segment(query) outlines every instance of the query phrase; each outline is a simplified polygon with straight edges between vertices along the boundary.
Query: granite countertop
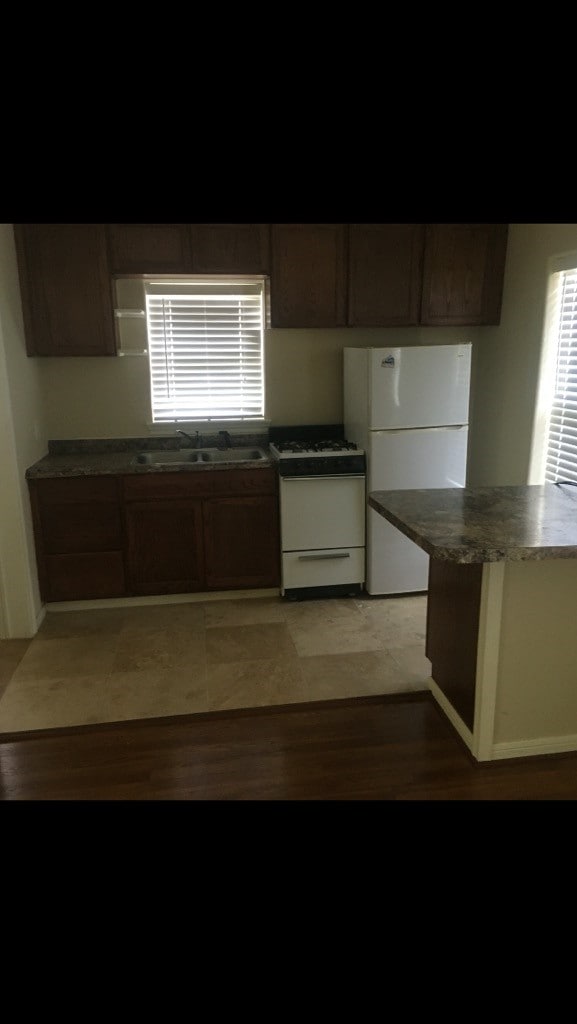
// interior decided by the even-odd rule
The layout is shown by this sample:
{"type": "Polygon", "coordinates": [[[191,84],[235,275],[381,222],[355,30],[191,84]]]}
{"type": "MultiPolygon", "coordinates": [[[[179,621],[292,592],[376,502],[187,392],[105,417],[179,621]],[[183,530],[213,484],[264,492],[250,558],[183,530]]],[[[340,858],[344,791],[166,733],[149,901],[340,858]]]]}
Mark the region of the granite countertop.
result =
{"type": "Polygon", "coordinates": [[[549,484],[540,485],[385,491],[374,491],[369,494],[368,504],[435,559],[460,563],[577,558],[577,486],[549,484]]]}
{"type": "MultiPolygon", "coordinates": [[[[103,439],[79,439],[71,441],[49,441],[49,453],[28,468],[25,475],[27,479],[74,477],[84,476],[142,474],[174,472],[211,472],[226,469],[258,469],[269,468],[277,463],[269,454],[268,439],[262,435],[246,435],[234,439],[233,448],[260,448],[266,455],[265,459],[241,461],[237,459],[229,463],[181,463],[162,465],[137,463],[136,457],[140,451],[182,451],[184,456],[191,453],[191,446],[183,446],[179,449],[179,442],[174,437],[103,439]]],[[[217,440],[209,436],[202,448],[218,448],[217,440]]]]}

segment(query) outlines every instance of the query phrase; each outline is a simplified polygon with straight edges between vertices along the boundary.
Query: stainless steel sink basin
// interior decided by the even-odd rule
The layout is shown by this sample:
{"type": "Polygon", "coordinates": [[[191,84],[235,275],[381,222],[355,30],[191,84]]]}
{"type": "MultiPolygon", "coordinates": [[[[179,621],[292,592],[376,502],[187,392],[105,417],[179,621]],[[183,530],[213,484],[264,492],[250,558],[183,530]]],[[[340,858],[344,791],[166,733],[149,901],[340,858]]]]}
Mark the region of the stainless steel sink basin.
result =
{"type": "Polygon", "coordinates": [[[206,448],[208,449],[198,449],[197,454],[201,456],[204,461],[223,463],[227,463],[245,461],[258,461],[266,458],[265,452],[259,448],[232,448],[228,449],[206,448]]]}
{"type": "Polygon", "coordinates": [[[266,458],[265,452],[259,448],[233,448],[229,449],[207,448],[205,449],[186,449],[174,451],[156,451],[142,452],[137,455],[135,460],[137,464],[162,466],[169,465],[177,466],[204,463],[215,463],[224,464],[242,462],[258,461],[266,458]]]}
{"type": "Polygon", "coordinates": [[[135,460],[137,464],[154,465],[188,465],[192,463],[205,462],[209,460],[198,451],[185,450],[181,451],[162,451],[142,452],[137,455],[135,460]]]}

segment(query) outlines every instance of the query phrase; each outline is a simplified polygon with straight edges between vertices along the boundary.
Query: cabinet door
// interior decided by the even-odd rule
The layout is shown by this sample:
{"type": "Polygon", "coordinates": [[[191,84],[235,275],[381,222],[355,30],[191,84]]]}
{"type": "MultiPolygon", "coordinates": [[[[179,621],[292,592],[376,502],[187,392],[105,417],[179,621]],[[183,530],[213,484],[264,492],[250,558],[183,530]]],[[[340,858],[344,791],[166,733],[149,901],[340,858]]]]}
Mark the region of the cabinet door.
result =
{"type": "Polygon", "coordinates": [[[116,354],[111,283],[107,258],[105,226],[97,224],[22,224],[15,227],[27,352],[30,356],[103,356],[116,354]]]}
{"type": "Polygon", "coordinates": [[[127,503],[126,508],[127,564],[130,590],[134,594],[157,594],[191,592],[204,590],[204,566],[202,532],[201,499],[141,502],[127,503]]]}
{"type": "Polygon", "coordinates": [[[194,273],[265,274],[269,272],[269,225],[265,224],[190,224],[192,253],[192,265],[194,273]]]}
{"type": "Polygon", "coordinates": [[[345,226],[341,224],[276,224],[272,226],[271,321],[273,327],[311,328],[344,326],[346,322],[345,247],[345,226]]]}
{"type": "Polygon", "coordinates": [[[158,273],[184,273],[190,270],[190,256],[187,226],[183,224],[109,224],[107,227],[111,272],[147,274],[158,273]]]}
{"type": "Polygon", "coordinates": [[[280,585],[280,548],[278,514],[278,502],[276,496],[261,496],[248,497],[225,497],[204,500],[204,530],[206,561],[206,582],[208,588],[220,590],[254,587],[274,587],[280,585]]]}
{"type": "Polygon", "coordinates": [[[432,325],[484,325],[499,324],[500,317],[508,226],[504,224],[442,224],[426,226],[421,323],[432,325]]]}
{"type": "Polygon", "coordinates": [[[424,238],[424,226],[419,224],[350,224],[349,229],[349,289],[348,326],[397,326],[417,324],[419,320],[422,274],[422,254],[424,238]]]}

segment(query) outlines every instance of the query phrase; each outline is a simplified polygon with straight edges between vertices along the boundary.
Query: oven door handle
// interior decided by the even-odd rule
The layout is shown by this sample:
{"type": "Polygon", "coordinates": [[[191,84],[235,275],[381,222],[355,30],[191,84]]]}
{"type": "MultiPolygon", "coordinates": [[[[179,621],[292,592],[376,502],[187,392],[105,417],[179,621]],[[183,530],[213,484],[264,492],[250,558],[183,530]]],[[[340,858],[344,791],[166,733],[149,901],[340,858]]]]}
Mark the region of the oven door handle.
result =
{"type": "Polygon", "coordinates": [[[366,475],[364,472],[360,474],[314,474],[303,476],[281,476],[281,480],[283,483],[303,481],[316,481],[341,479],[365,479],[366,475]]]}
{"type": "Polygon", "coordinates": [[[303,561],[306,560],[316,560],[341,559],[350,558],[350,552],[343,552],[341,553],[333,553],[311,554],[299,555],[297,559],[303,561]]]}

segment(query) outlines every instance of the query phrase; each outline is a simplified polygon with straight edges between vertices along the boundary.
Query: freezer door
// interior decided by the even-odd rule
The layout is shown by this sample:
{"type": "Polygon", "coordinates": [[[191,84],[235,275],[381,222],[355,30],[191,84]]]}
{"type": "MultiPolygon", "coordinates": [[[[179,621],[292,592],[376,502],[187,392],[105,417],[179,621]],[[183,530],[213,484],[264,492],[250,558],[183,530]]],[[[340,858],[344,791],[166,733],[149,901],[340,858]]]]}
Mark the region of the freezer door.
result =
{"type": "Polygon", "coordinates": [[[468,423],[471,358],[471,344],[456,345],[377,348],[370,350],[369,417],[370,429],[376,430],[450,425],[468,423]]]}
{"type": "MultiPolygon", "coordinates": [[[[460,487],[465,486],[468,427],[376,432],[371,434],[368,452],[368,468],[367,491],[424,488],[460,487]]],[[[373,509],[367,508],[367,571],[366,588],[369,594],[398,594],[427,590],[429,559],[428,555],[373,509]]]]}

